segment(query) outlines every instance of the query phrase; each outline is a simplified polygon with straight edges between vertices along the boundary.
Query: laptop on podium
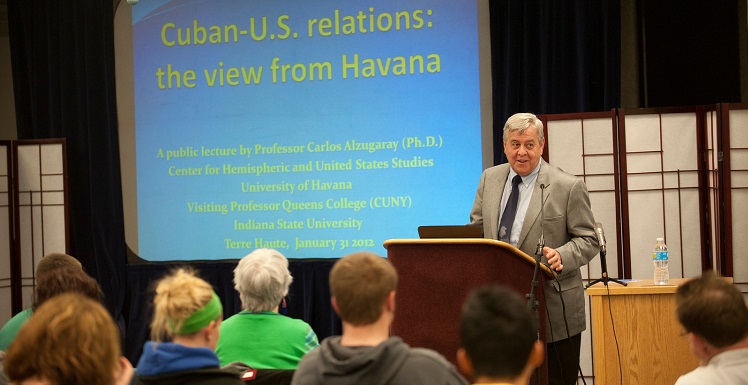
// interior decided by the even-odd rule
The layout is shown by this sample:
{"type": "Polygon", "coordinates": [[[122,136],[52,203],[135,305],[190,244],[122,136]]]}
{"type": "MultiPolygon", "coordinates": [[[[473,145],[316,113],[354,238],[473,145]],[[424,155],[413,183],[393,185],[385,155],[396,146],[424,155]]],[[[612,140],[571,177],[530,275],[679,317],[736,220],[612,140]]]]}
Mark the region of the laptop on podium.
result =
{"type": "Polygon", "coordinates": [[[483,238],[483,230],[482,226],[468,225],[433,225],[429,226],[418,226],[418,232],[420,239],[446,238],[483,238]]]}

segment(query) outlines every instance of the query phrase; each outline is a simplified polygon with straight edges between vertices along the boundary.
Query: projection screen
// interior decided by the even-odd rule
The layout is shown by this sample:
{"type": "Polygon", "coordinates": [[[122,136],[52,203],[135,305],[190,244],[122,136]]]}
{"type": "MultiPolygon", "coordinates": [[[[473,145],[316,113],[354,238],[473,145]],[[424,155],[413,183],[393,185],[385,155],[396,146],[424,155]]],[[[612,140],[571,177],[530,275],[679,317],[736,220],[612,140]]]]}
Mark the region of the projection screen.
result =
{"type": "Polygon", "coordinates": [[[128,246],[145,261],[236,259],[259,247],[276,248],[289,258],[335,258],[363,249],[386,255],[382,243],[389,238],[416,238],[418,225],[467,223],[480,174],[490,155],[490,114],[480,110],[490,102],[490,80],[486,81],[486,56],[480,54],[486,32],[479,32],[479,19],[486,18],[487,5],[471,1],[409,1],[143,0],[125,11],[131,31],[117,33],[130,39],[117,52],[126,64],[118,63],[118,89],[126,221],[128,246]]]}

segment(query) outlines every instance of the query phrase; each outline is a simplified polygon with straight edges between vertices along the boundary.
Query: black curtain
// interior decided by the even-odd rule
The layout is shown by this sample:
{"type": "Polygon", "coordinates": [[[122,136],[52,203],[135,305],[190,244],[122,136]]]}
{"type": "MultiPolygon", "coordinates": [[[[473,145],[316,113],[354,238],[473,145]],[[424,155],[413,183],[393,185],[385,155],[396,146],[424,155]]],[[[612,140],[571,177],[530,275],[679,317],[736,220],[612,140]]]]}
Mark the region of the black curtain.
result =
{"type": "Polygon", "coordinates": [[[537,114],[550,114],[574,112],[606,111],[620,106],[620,0],[491,0],[490,5],[493,95],[494,139],[494,159],[496,164],[506,162],[502,142],[503,125],[508,117],[517,112],[531,112],[537,114]]]}
{"type": "MultiPolygon", "coordinates": [[[[173,265],[126,265],[114,75],[113,7],[111,0],[8,0],[9,27],[19,139],[67,138],[71,217],[71,254],[79,258],[91,275],[99,281],[105,294],[108,307],[125,331],[125,347],[128,358],[135,361],[148,332],[150,285],[173,265]]],[[[493,70],[494,127],[496,163],[502,162],[501,129],[506,118],[516,112],[551,113],[606,110],[619,104],[619,4],[618,0],[560,1],[499,0],[490,2],[493,70]]],[[[340,332],[340,322],[330,308],[327,276],[333,261],[313,261],[295,260],[290,262],[294,280],[288,314],[309,322],[320,338],[340,332]]],[[[231,286],[233,264],[224,262],[193,263],[216,289],[226,305],[226,316],[238,312],[239,302],[231,286]]]]}
{"type": "Polygon", "coordinates": [[[745,48],[741,49],[740,36],[746,33],[745,29],[741,30],[739,19],[747,17],[744,10],[741,14],[739,2],[735,0],[706,2],[699,0],[642,0],[639,9],[639,15],[643,44],[642,55],[646,57],[646,76],[642,86],[647,91],[642,96],[644,107],[686,106],[722,102],[741,102],[741,91],[740,58],[745,48]]]}
{"type": "Polygon", "coordinates": [[[62,1],[46,0],[40,1],[8,0],[9,30],[17,122],[18,139],[66,138],[70,210],[71,216],[69,253],[80,260],[88,273],[98,280],[106,296],[106,304],[120,326],[124,327],[122,312],[125,292],[125,249],[115,91],[113,10],[112,1],[70,0],[62,1]]]}

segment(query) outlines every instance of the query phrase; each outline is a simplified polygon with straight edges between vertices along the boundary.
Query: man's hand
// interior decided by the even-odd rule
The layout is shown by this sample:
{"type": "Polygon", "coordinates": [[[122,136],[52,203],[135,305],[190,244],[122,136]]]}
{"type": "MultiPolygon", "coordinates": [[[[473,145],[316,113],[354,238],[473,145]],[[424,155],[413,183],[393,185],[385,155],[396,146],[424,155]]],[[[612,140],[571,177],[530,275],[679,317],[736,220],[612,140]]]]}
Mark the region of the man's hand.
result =
{"type": "Polygon", "coordinates": [[[559,273],[563,270],[563,266],[561,256],[557,250],[550,247],[544,247],[543,252],[548,261],[548,264],[551,269],[559,273]]]}

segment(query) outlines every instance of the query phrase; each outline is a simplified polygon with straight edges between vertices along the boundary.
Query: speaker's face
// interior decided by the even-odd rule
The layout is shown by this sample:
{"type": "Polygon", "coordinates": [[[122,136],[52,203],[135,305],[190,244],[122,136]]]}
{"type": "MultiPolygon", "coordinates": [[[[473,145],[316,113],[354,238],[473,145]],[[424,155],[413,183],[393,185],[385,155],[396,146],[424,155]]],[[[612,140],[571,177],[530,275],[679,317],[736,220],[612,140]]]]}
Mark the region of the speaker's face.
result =
{"type": "Polygon", "coordinates": [[[521,133],[518,131],[511,131],[507,134],[507,138],[504,142],[504,151],[511,168],[518,174],[523,177],[529,175],[537,166],[543,153],[544,142],[539,141],[538,132],[535,127],[530,127],[521,133]]]}

